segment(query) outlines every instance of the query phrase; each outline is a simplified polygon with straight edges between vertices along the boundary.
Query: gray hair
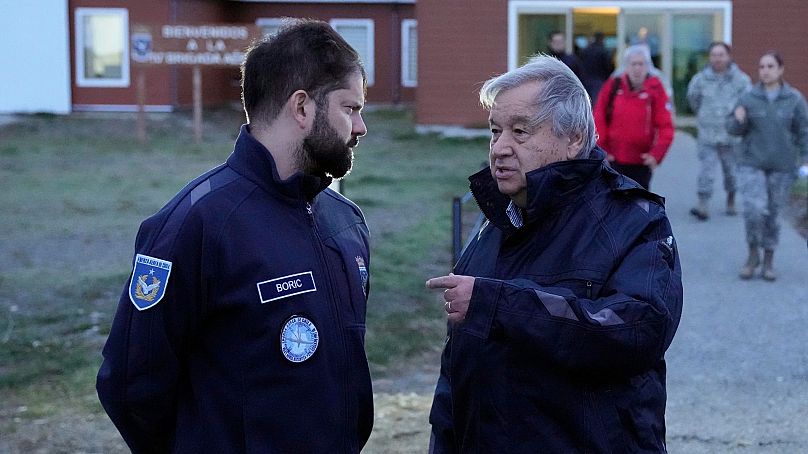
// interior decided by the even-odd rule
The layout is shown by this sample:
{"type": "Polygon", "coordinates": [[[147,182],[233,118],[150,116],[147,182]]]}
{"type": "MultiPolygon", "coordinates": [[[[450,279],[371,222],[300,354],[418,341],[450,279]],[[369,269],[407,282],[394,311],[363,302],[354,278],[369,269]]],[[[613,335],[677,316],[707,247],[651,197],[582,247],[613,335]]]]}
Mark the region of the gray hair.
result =
{"type": "Polygon", "coordinates": [[[645,61],[646,65],[649,69],[649,72],[654,67],[651,56],[649,47],[645,44],[636,44],[628,47],[624,50],[623,57],[623,67],[628,67],[629,61],[631,58],[637,55],[641,55],[645,61]]]}
{"type": "Polygon", "coordinates": [[[580,135],[584,139],[582,147],[576,158],[588,158],[591,150],[596,146],[596,134],[590,99],[582,84],[569,67],[556,58],[543,54],[538,54],[530,59],[525,65],[486,81],[480,91],[480,102],[485,109],[491,110],[499,93],[515,88],[529,82],[538,81],[542,82],[534,101],[536,112],[529,126],[535,127],[547,121],[552,121],[551,131],[558,137],[566,136],[571,137],[580,135]]]}

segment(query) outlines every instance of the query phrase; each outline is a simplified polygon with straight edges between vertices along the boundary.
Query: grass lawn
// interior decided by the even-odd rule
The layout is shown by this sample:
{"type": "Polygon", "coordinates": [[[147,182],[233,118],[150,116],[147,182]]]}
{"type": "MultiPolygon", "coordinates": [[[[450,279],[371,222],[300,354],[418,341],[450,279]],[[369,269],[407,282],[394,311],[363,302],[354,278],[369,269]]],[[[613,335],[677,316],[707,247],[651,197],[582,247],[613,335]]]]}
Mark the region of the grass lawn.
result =
{"type": "MultiPolygon", "coordinates": [[[[181,113],[150,118],[148,146],[136,143],[133,116],[31,116],[0,128],[0,196],[2,241],[0,247],[0,439],[33,424],[47,425],[49,416],[68,414],[81,418],[103,415],[94,392],[95,374],[100,363],[100,351],[130,269],[135,235],[140,221],[158,209],[190,179],[227,158],[243,117],[239,111],[219,111],[206,114],[205,140],[194,145],[188,116],[181,113]]],[[[389,375],[425,353],[441,349],[445,326],[440,296],[424,289],[425,278],[450,271],[451,198],[467,191],[467,175],[478,169],[486,158],[487,140],[452,140],[415,134],[409,111],[378,111],[365,114],[370,133],[356,150],[355,170],[345,181],[345,194],[363,208],[372,233],[371,291],[368,313],[367,349],[374,377],[389,375]]],[[[61,440],[57,450],[103,451],[103,443],[75,437],[79,441],[61,440]]],[[[30,438],[27,445],[5,445],[5,449],[49,448],[30,438]]]]}

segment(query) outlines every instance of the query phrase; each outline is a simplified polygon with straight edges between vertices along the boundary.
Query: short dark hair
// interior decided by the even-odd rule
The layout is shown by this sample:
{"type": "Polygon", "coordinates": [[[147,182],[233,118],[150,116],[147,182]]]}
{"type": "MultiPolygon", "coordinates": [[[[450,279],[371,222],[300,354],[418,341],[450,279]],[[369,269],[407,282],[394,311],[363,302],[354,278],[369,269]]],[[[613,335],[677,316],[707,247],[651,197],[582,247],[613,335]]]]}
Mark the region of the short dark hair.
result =
{"type": "Polygon", "coordinates": [[[307,19],[287,20],[276,35],[261,40],[249,48],[241,68],[242,76],[242,101],[249,122],[270,122],[276,118],[291,95],[298,90],[305,90],[320,106],[331,91],[348,87],[348,78],[351,74],[360,73],[366,85],[366,76],[359,54],[326,22],[307,19]]]}
{"type": "Polygon", "coordinates": [[[720,41],[714,41],[709,44],[708,49],[708,53],[711,52],[714,47],[720,46],[724,47],[727,53],[731,55],[731,48],[727,43],[720,41]]]}

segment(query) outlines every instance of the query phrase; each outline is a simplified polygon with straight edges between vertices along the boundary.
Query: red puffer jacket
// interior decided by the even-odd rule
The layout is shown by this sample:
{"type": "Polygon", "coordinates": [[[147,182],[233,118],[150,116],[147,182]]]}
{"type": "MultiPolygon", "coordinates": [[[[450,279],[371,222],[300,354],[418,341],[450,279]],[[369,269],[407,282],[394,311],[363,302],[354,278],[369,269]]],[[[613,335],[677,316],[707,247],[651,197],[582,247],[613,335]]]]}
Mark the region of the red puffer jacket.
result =
{"type": "Polygon", "coordinates": [[[657,162],[661,162],[671,144],[674,134],[669,99],[660,80],[652,75],[648,77],[639,91],[631,91],[626,74],[619,77],[620,86],[613,98],[611,121],[606,121],[606,113],[612,88],[618,79],[610,78],[603,86],[594,109],[594,117],[599,138],[597,143],[621,164],[643,164],[642,154],[649,153],[656,158],[657,162]]]}

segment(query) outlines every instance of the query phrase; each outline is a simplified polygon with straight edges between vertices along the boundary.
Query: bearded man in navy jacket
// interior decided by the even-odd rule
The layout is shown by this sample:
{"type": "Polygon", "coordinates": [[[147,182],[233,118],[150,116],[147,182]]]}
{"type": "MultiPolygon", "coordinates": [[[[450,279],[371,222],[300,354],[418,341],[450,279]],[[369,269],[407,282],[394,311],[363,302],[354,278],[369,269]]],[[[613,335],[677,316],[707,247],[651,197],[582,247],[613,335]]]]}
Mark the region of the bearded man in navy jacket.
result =
{"type": "Polygon", "coordinates": [[[680,319],[683,294],[677,245],[665,212],[663,199],[609,168],[605,152],[596,146],[596,135],[589,99],[582,85],[569,68],[555,58],[539,55],[523,66],[485,82],[479,97],[488,114],[491,133],[489,167],[470,177],[471,190],[486,220],[455,266],[453,274],[427,280],[428,288],[443,289],[449,328],[430,417],[432,453],[604,453],[665,452],[665,352],[673,338],[680,319]]]}
{"type": "Polygon", "coordinates": [[[143,222],[137,235],[132,275],[121,297],[98,374],[97,389],[104,408],[133,452],[220,453],[267,452],[358,453],[369,437],[373,419],[372,389],[364,347],[365,317],[369,275],[368,231],[360,208],[328,187],[332,179],[344,176],[352,167],[353,148],[367,131],[361,113],[365,100],[366,77],[358,55],[327,23],[297,20],[284,27],[277,35],[250,48],[242,67],[242,95],[248,123],[242,127],[233,152],[225,163],[192,181],[158,212],[143,222]]]}

